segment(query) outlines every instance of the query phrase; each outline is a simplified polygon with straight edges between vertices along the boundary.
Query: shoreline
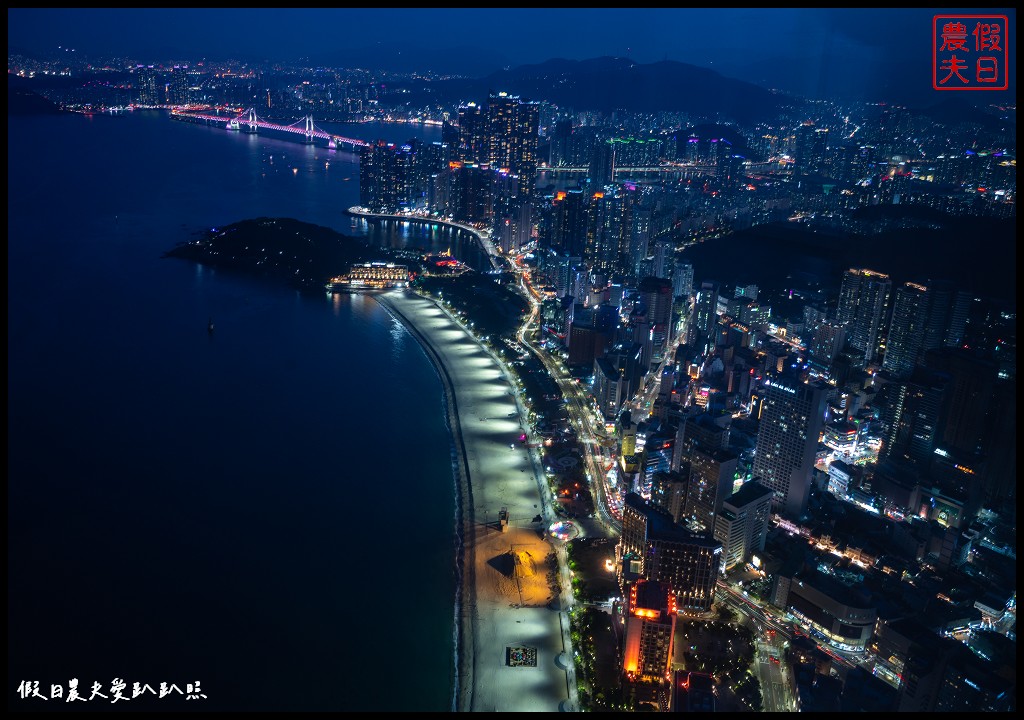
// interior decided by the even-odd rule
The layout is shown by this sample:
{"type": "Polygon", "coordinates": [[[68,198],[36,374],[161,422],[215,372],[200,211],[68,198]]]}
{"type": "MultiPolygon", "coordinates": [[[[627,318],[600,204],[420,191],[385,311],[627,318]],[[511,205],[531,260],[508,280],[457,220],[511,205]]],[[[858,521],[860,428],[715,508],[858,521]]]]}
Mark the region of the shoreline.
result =
{"type": "Polygon", "coordinates": [[[353,217],[357,217],[369,220],[391,220],[406,221],[427,224],[439,224],[470,233],[475,237],[482,251],[486,254],[493,270],[500,270],[502,266],[501,260],[496,253],[494,246],[489,237],[479,230],[471,226],[456,222],[443,219],[413,215],[381,213],[372,212],[358,206],[353,206],[346,209],[345,213],[353,217]]]}
{"type": "Polygon", "coordinates": [[[413,323],[392,304],[381,301],[380,294],[373,294],[373,298],[404,326],[421,347],[435,369],[442,384],[446,421],[451,436],[453,479],[455,486],[455,541],[456,547],[455,566],[456,586],[454,634],[453,683],[451,711],[465,711],[465,688],[472,688],[472,652],[467,652],[465,645],[472,645],[474,616],[465,616],[466,599],[472,595],[475,578],[474,546],[471,542],[467,547],[466,539],[469,535],[468,518],[472,517],[473,500],[469,469],[466,463],[465,445],[459,420],[454,382],[433,346],[420,332],[413,323]]]}
{"type": "Polygon", "coordinates": [[[574,705],[563,631],[561,587],[555,584],[558,576],[557,551],[545,532],[551,517],[529,449],[514,442],[522,428],[520,410],[505,371],[487,351],[432,300],[404,290],[372,295],[374,299],[409,331],[437,370],[444,391],[447,422],[452,435],[454,481],[456,485],[456,582],[454,682],[452,707],[453,711],[558,711],[574,705]],[[511,648],[531,648],[537,664],[518,668],[507,660],[511,648]],[[500,528],[497,519],[499,510],[507,509],[508,527],[500,528]]]}

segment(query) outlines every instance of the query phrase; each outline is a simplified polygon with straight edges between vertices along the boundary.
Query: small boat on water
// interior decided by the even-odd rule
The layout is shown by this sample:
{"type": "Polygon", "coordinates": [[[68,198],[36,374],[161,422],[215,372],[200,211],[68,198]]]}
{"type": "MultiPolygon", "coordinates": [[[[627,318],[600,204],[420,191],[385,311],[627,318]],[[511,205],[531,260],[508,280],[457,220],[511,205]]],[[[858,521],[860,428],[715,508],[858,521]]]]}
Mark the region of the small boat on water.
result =
{"type": "Polygon", "coordinates": [[[214,324],[212,320],[212,318],[210,318],[208,322],[208,333],[212,334],[214,331],[214,324]]]}

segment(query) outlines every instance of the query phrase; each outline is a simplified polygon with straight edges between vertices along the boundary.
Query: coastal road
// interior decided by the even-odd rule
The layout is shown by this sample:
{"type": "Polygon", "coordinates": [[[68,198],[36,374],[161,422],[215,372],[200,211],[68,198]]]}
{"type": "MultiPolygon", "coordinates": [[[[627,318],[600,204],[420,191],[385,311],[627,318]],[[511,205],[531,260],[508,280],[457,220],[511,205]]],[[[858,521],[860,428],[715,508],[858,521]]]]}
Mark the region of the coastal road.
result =
{"type": "Polygon", "coordinates": [[[621,521],[616,513],[606,482],[606,474],[601,465],[602,459],[600,441],[594,430],[595,424],[600,422],[586,394],[560,361],[552,357],[535,343],[539,328],[540,296],[530,282],[530,276],[516,260],[512,265],[519,277],[519,284],[522,294],[530,303],[531,311],[519,329],[519,343],[528,348],[541,362],[550,376],[558,385],[572,424],[582,447],[586,472],[594,499],[596,514],[594,518],[602,528],[601,536],[616,537],[621,533],[621,521]]]}

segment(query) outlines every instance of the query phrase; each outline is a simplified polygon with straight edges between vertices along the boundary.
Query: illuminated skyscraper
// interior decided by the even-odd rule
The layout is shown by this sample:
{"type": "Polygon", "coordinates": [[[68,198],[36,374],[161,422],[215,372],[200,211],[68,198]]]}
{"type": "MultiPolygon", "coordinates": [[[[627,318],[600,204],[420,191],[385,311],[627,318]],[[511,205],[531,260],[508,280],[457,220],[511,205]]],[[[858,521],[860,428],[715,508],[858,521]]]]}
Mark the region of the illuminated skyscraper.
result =
{"type": "Polygon", "coordinates": [[[847,323],[847,345],[856,351],[862,366],[874,362],[878,356],[888,309],[891,286],[890,276],[870,270],[852,268],[844,272],[839,296],[836,319],[840,323],[847,323]]]}
{"type": "Polygon", "coordinates": [[[651,363],[659,363],[663,360],[669,335],[672,309],[672,288],[671,283],[668,279],[653,277],[644,277],[639,284],[639,291],[641,303],[647,310],[647,320],[650,325],[650,348],[648,358],[651,363]]]}
{"type": "Polygon", "coordinates": [[[480,160],[488,162],[496,170],[506,169],[520,177],[519,192],[524,197],[533,196],[536,185],[539,135],[539,104],[522,101],[519,97],[501,93],[489,95],[486,124],[487,146],[487,158],[480,160]]]}
{"type": "Polygon", "coordinates": [[[360,149],[360,204],[376,212],[392,213],[409,206],[413,190],[413,180],[415,176],[415,155],[410,145],[397,146],[380,140],[375,143],[360,149]]]}
{"type": "Polygon", "coordinates": [[[828,143],[828,129],[816,127],[813,122],[807,121],[797,128],[796,134],[794,156],[794,175],[803,175],[821,173],[824,169],[824,165],[828,143]]]}
{"type": "Polygon", "coordinates": [[[153,106],[161,104],[161,100],[155,68],[151,65],[137,65],[135,72],[135,85],[137,89],[137,102],[141,105],[153,106]]]}
{"type": "Polygon", "coordinates": [[[483,108],[475,103],[471,102],[458,109],[458,141],[457,156],[458,160],[472,163],[487,162],[489,157],[489,147],[486,118],[483,108]]]}
{"type": "Polygon", "coordinates": [[[690,479],[684,513],[694,529],[701,532],[712,533],[715,525],[715,518],[725,499],[732,494],[738,456],[730,450],[695,447],[690,454],[690,479]]]}
{"type": "Polygon", "coordinates": [[[823,424],[827,401],[827,387],[820,383],[803,383],[793,377],[772,375],[766,380],[761,414],[752,469],[754,479],[773,491],[772,509],[797,520],[806,509],[819,437],[823,424]]]}
{"type": "Polygon", "coordinates": [[[739,491],[724,500],[721,509],[715,519],[714,536],[723,545],[723,572],[749,561],[753,554],[764,550],[769,526],[772,491],[759,483],[751,481],[746,483],[739,491]]]}
{"type": "Polygon", "coordinates": [[[175,65],[172,70],[170,89],[170,102],[174,105],[187,105],[190,101],[190,85],[188,77],[188,66],[183,66],[175,65]]]}
{"type": "Polygon", "coordinates": [[[908,377],[913,371],[922,349],[928,315],[928,287],[908,282],[897,288],[894,297],[892,318],[886,342],[886,349],[882,367],[898,378],[908,377]]]}
{"type": "Polygon", "coordinates": [[[630,591],[627,613],[623,657],[623,671],[632,679],[667,680],[672,668],[674,631],[677,617],[675,596],[667,584],[643,580],[633,585],[630,591]]]}
{"type": "Polygon", "coordinates": [[[712,342],[715,335],[718,318],[717,312],[719,293],[719,287],[717,283],[705,281],[698,292],[694,303],[693,316],[690,324],[688,343],[700,349],[705,347],[712,342]]]}
{"type": "Polygon", "coordinates": [[[603,140],[595,143],[589,166],[588,177],[592,185],[601,186],[613,182],[616,160],[615,154],[617,146],[610,140],[603,140]]]}
{"type": "Polygon", "coordinates": [[[630,576],[667,583],[675,594],[679,609],[703,612],[711,609],[721,560],[722,545],[710,537],[693,533],[675,524],[671,515],[649,503],[635,493],[628,493],[625,498],[623,509],[622,531],[616,552],[620,567],[620,579],[625,587],[631,584],[630,576]]]}

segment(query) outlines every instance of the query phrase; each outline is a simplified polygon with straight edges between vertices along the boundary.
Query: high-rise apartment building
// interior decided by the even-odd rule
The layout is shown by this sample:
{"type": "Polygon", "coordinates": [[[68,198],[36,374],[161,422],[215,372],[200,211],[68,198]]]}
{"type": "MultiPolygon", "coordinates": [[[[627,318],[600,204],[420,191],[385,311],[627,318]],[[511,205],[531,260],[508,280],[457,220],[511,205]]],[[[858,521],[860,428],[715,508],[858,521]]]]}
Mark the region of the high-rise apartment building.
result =
{"type": "Polygon", "coordinates": [[[188,66],[175,65],[172,69],[170,88],[170,102],[174,105],[187,105],[190,101],[190,83],[188,77],[188,66]]]}
{"type": "Polygon", "coordinates": [[[506,169],[519,177],[519,193],[525,197],[532,197],[536,188],[539,134],[539,103],[525,102],[519,97],[500,92],[489,96],[487,116],[487,160],[494,169],[506,169]]]}
{"type": "Polygon", "coordinates": [[[886,347],[882,368],[898,378],[905,378],[912,374],[922,349],[929,312],[929,296],[927,287],[914,283],[907,282],[898,287],[894,294],[892,317],[886,341],[886,347]]]}
{"type": "Polygon", "coordinates": [[[898,378],[908,377],[925,352],[942,347],[959,347],[963,340],[971,296],[967,292],[955,289],[949,282],[931,282],[926,286],[908,282],[898,288],[894,294],[893,310],[882,367],[898,378]]]}
{"type": "Polygon", "coordinates": [[[888,275],[865,269],[852,268],[844,272],[841,285],[836,316],[837,322],[847,323],[847,345],[856,351],[858,360],[862,366],[874,362],[878,356],[883,339],[884,327],[888,311],[891,287],[891,281],[888,275]]]}
{"type": "Polygon", "coordinates": [[[409,145],[398,147],[381,140],[360,149],[360,204],[374,212],[394,213],[410,204],[415,173],[414,164],[415,155],[409,145]]]}
{"type": "Polygon", "coordinates": [[[137,92],[138,104],[152,106],[161,104],[161,95],[157,80],[157,75],[154,66],[150,65],[137,65],[135,72],[135,85],[137,92]]]}
{"type": "Polygon", "coordinates": [[[718,317],[717,311],[719,296],[719,286],[716,282],[704,281],[697,293],[694,304],[693,315],[690,325],[688,343],[698,348],[702,348],[713,342],[715,336],[718,317]]]}

